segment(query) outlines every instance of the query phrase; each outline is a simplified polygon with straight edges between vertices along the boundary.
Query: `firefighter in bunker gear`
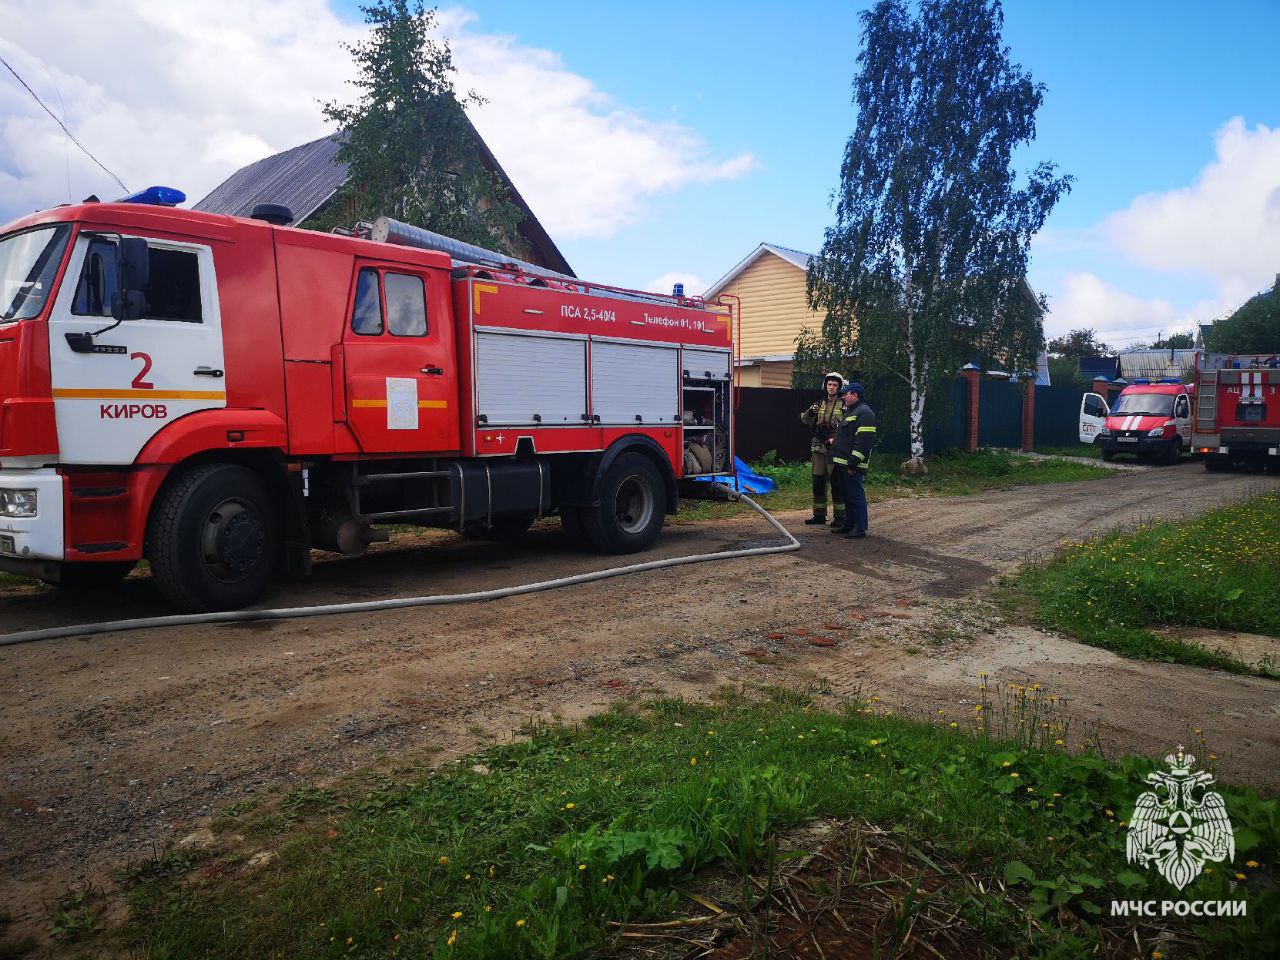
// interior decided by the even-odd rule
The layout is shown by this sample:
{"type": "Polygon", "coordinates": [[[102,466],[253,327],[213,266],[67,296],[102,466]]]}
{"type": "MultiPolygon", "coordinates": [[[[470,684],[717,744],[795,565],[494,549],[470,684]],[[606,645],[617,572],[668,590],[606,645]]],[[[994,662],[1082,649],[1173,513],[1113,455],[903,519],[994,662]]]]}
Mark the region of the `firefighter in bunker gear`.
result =
{"type": "Polygon", "coordinates": [[[869,457],[877,437],[877,420],[874,412],[863,398],[863,388],[860,383],[852,382],[841,387],[841,397],[844,409],[831,449],[831,458],[842,479],[847,521],[845,526],[833,527],[833,533],[842,533],[851,538],[866,537],[868,522],[867,502],[864,486],[864,479],[869,466],[869,457]]]}
{"type": "Polygon", "coordinates": [[[803,425],[812,431],[811,452],[812,476],[813,516],[804,522],[808,525],[820,525],[826,522],[828,486],[830,485],[835,527],[844,526],[844,504],[840,494],[840,486],[832,477],[832,464],[830,458],[830,446],[842,414],[842,407],[838,392],[844,381],[840,373],[830,372],[825,375],[823,382],[823,398],[800,414],[800,419],[803,425]]]}

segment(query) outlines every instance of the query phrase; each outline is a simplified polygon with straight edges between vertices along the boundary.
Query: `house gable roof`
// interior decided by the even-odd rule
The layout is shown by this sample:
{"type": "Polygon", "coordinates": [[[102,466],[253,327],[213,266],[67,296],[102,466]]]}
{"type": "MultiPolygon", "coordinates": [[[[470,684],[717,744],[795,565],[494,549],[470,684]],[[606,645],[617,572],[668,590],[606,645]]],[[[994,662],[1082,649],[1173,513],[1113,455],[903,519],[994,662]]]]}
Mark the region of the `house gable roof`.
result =
{"type": "Polygon", "coordinates": [[[766,253],[771,253],[805,272],[815,255],[790,248],[762,242],[752,252],[709,288],[704,295],[708,298],[712,298],[757,260],[766,253]]]}
{"type": "MultiPolygon", "coordinates": [[[[342,133],[336,133],[265,158],[240,169],[193,206],[195,210],[245,217],[261,202],[289,206],[298,224],[303,222],[325,206],[347,180],[349,165],[336,159],[342,143],[342,133]]],[[[468,120],[485,167],[499,179],[506,189],[509,199],[524,213],[516,227],[522,237],[530,243],[543,265],[558,272],[577,276],[486,144],[468,120]]]]}

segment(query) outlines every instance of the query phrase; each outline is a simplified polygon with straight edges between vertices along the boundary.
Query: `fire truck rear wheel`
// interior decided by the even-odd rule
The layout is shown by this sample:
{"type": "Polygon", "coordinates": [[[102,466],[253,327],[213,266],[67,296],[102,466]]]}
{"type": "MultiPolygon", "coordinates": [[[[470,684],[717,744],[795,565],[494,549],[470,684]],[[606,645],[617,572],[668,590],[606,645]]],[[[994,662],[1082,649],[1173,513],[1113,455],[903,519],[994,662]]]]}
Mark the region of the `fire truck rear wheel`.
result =
{"type": "Polygon", "coordinates": [[[148,530],[148,551],[155,583],[165,599],[178,608],[189,611],[236,609],[252,603],[262,595],[275,571],[281,543],[276,520],[278,513],[261,479],[251,469],[231,464],[206,464],[193,468],[172,481],[157,498],[148,530]]]}
{"type": "Polygon", "coordinates": [[[646,550],[657,539],[664,521],[663,496],[663,480],[651,460],[639,453],[627,453],[617,457],[606,474],[601,489],[601,500],[598,507],[586,509],[582,514],[584,530],[592,546],[601,551],[620,554],[646,550]]]}

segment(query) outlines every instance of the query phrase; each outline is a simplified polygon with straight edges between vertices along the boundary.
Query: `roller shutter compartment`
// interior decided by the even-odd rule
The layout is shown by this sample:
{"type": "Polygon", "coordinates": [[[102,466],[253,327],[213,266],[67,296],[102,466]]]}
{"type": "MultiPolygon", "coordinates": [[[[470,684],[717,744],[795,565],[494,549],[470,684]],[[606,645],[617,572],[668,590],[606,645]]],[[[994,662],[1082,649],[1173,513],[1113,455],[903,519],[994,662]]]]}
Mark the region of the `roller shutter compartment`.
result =
{"type": "Polygon", "coordinates": [[[486,425],[581,425],[587,409],[586,390],[586,340],[573,338],[485,331],[476,333],[477,414],[486,425]]]}
{"type": "Polygon", "coordinates": [[[679,392],[680,386],[677,349],[673,346],[661,346],[593,340],[591,357],[593,414],[601,424],[658,424],[678,422],[679,392]]]}
{"type": "Polygon", "coordinates": [[[730,350],[721,351],[695,348],[685,348],[682,352],[682,365],[685,375],[691,379],[730,379],[730,350]]]}

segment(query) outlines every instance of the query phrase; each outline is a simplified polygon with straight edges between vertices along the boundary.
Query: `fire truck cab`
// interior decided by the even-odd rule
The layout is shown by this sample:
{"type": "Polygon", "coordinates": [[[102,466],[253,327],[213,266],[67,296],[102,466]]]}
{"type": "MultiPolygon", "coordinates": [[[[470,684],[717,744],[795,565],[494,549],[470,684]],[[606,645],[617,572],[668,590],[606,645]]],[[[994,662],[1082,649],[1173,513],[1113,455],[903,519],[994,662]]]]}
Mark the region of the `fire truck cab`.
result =
{"type": "Polygon", "coordinates": [[[1189,388],[1177,378],[1158,380],[1136,379],[1122,390],[1113,407],[1098,393],[1086,393],[1081,400],[1079,438],[1082,443],[1095,443],[1099,448],[1103,459],[1110,462],[1117,453],[1132,453],[1140,460],[1156,460],[1166,463],[1177,463],[1191,444],[1191,408],[1189,388]]]}
{"type": "Polygon", "coordinates": [[[256,602],[278,571],[306,573],[313,548],[355,555],[387,536],[380,523],[438,526],[486,537],[516,537],[540,517],[558,514],[571,536],[605,552],[646,550],[675,508],[681,479],[732,474],[733,311],[726,306],[587,283],[391,221],[379,221],[369,237],[328,234],[288,227],[276,207],[258,220],[176,209],[175,191],[153,188],[124,202],[59,206],[0,229],[0,569],[67,586],[110,584],[147,558],[157,587],[172,605],[189,610],[236,608],[256,602]]]}

